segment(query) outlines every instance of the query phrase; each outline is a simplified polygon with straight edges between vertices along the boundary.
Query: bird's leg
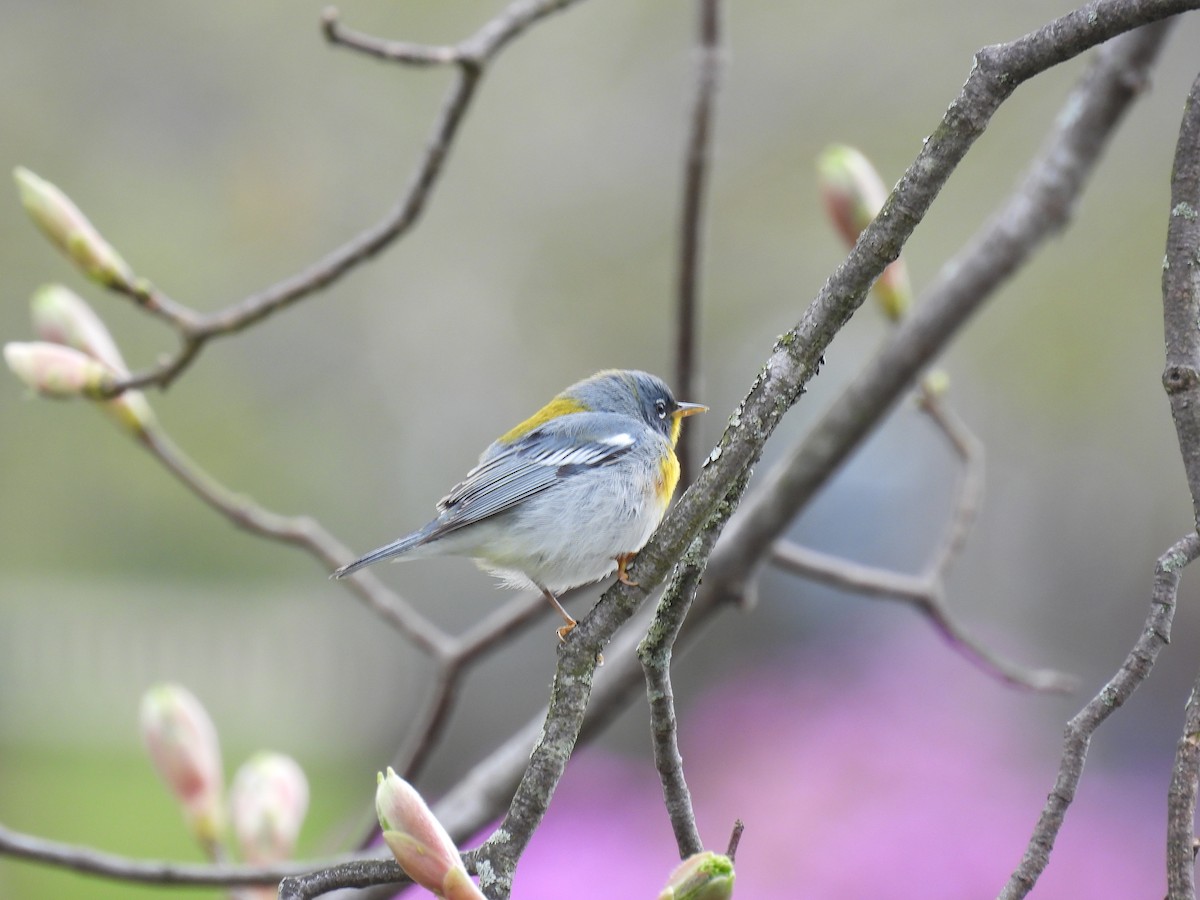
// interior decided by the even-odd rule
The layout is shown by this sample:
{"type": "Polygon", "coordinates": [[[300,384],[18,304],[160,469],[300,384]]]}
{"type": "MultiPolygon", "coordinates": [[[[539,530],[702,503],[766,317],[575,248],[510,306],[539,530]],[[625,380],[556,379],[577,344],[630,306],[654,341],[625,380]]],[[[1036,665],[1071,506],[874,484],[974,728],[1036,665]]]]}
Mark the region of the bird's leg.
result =
{"type": "Polygon", "coordinates": [[[626,570],[628,565],[635,557],[637,553],[632,552],[628,553],[622,553],[615,557],[618,566],[617,575],[617,580],[626,585],[635,587],[640,585],[638,582],[632,580],[628,575],[626,570]]]}
{"type": "Polygon", "coordinates": [[[571,617],[552,592],[548,589],[542,588],[543,595],[565,620],[566,624],[557,630],[557,632],[560,642],[565,642],[566,636],[575,628],[577,623],[575,619],[571,617]]]}

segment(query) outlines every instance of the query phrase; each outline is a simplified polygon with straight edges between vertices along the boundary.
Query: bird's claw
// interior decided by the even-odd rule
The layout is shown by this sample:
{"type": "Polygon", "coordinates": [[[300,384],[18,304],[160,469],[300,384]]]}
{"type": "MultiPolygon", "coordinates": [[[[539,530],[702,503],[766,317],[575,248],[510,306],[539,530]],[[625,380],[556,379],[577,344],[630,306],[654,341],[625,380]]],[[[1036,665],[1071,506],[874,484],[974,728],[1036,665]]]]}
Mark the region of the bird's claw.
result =
{"type": "Polygon", "coordinates": [[[621,583],[628,586],[635,587],[640,586],[638,582],[630,578],[627,572],[627,566],[634,558],[636,554],[632,553],[625,553],[617,556],[616,561],[618,565],[617,576],[617,580],[621,583]]]}

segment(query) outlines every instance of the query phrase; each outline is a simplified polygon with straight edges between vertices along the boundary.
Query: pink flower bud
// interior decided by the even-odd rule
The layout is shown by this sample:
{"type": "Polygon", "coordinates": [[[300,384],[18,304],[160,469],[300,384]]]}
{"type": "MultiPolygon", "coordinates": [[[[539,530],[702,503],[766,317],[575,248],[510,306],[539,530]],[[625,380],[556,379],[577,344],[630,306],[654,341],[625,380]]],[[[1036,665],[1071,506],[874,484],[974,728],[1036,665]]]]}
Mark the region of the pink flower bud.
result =
{"type": "Polygon", "coordinates": [[[19,379],[41,395],[60,399],[81,396],[97,398],[112,385],[115,379],[113,371],[105,365],[75,349],[57,344],[38,342],[5,344],[3,351],[5,362],[19,379]]]}
{"type": "Polygon", "coordinates": [[[91,307],[73,291],[61,285],[51,284],[37,289],[30,301],[33,326],[38,337],[46,341],[72,347],[102,362],[119,375],[128,375],[128,369],[109,331],[91,307]]]}
{"type": "Polygon", "coordinates": [[[704,851],[688,857],[672,872],[668,884],[660,894],[658,900],[729,900],[733,895],[734,872],[732,861],[726,856],[708,851],[704,851]]]}
{"type": "MultiPolygon", "coordinates": [[[[39,289],[31,300],[31,311],[35,333],[46,341],[71,347],[103,363],[119,376],[128,376],[128,369],[111,335],[101,320],[85,301],[69,289],[60,285],[46,285],[39,289]]],[[[103,408],[124,429],[136,435],[144,433],[154,422],[154,413],[141,391],[131,390],[103,403],[103,408]]]]}
{"type": "Polygon", "coordinates": [[[239,768],[232,783],[229,800],[231,824],[244,860],[251,864],[266,865],[289,859],[293,852],[299,832],[307,811],[309,799],[308,783],[300,766],[287,755],[263,752],[255,755],[239,768]]]}
{"type": "Polygon", "coordinates": [[[190,692],[178,685],[164,684],[150,689],[143,697],[140,710],[140,726],[144,742],[156,770],[183,808],[185,818],[195,838],[208,850],[217,846],[224,825],[223,784],[220,749],[216,729],[204,708],[190,692]]]}
{"type": "MultiPolygon", "coordinates": [[[[818,183],[828,214],[836,229],[848,246],[853,246],[861,233],[880,212],[889,194],[878,173],[867,158],[855,148],[836,144],[826,149],[817,160],[818,183]]],[[[872,288],[886,316],[893,321],[898,321],[911,305],[912,293],[906,267],[902,259],[896,259],[886,268],[872,288]]]]}
{"type": "Polygon", "coordinates": [[[416,790],[389,767],[385,776],[381,772],[377,777],[376,808],[384,839],[401,867],[415,883],[448,900],[482,900],[483,895],[467,875],[456,847],[448,834],[416,790]]]}
{"type": "Polygon", "coordinates": [[[134,290],[135,275],[130,267],[101,235],[79,209],[59,188],[22,167],[16,167],[13,173],[23,205],[30,216],[47,237],[67,255],[86,276],[106,286],[126,290],[134,290]]]}

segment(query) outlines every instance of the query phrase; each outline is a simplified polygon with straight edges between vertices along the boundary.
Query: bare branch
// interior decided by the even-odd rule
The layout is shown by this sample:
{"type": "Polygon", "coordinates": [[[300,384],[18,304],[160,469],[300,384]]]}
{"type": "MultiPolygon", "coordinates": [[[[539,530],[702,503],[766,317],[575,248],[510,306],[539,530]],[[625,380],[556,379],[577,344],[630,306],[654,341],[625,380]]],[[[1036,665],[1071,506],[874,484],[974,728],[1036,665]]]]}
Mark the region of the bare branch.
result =
{"type": "Polygon", "coordinates": [[[1168,396],[1193,504],[1193,517],[1200,521],[1200,329],[1196,326],[1200,318],[1200,270],[1196,254],[1200,238],[1200,88],[1195,84],[1187,100],[1179,136],[1172,175],[1171,206],[1162,279],[1166,357],[1163,384],[1168,396]]]}
{"type": "Polygon", "coordinates": [[[1049,693],[1070,693],[1079,687],[1073,676],[1050,669],[1028,669],[1006,659],[989,649],[967,632],[951,613],[946,603],[940,580],[930,575],[914,576],[864,565],[799,546],[790,541],[780,540],[772,547],[771,560],[787,571],[829,585],[884,599],[896,600],[913,606],[934,626],[948,643],[965,658],[985,672],[1012,686],[1049,693]]]}
{"type": "MultiPolygon", "coordinates": [[[[1196,521],[1200,523],[1200,327],[1200,157],[1200,75],[1188,94],[1177,143],[1172,174],[1171,204],[1162,281],[1166,361],[1162,382],[1168,395],[1196,521]]],[[[1197,790],[1200,780],[1200,680],[1187,702],[1184,730],[1177,747],[1169,795],[1167,851],[1169,900],[1195,900],[1195,819],[1197,790]]]]}
{"type": "Polygon", "coordinates": [[[657,604],[654,619],[636,651],[643,668],[651,717],[651,733],[655,762],[663,787],[665,803],[681,859],[702,851],[704,845],[699,833],[689,790],[686,783],[678,740],[678,733],[670,671],[672,652],[698,589],[717,531],[713,529],[702,534],[680,563],[670,584],[657,604]]]}
{"type": "Polygon", "coordinates": [[[745,826],[741,819],[737,819],[734,824],[727,847],[726,854],[732,862],[736,860],[736,853],[745,829],[745,826]]]}
{"type": "Polygon", "coordinates": [[[962,463],[954,509],[941,542],[921,575],[914,576],[866,565],[805,548],[783,538],[776,541],[771,550],[772,561],[789,572],[826,584],[866,595],[905,602],[925,616],[951,646],[977,667],[1007,684],[1037,691],[1067,693],[1079,687],[1074,677],[1050,669],[1029,670],[1000,656],[969,635],[952,614],[946,602],[944,581],[949,568],[964,545],[980,506],[983,489],[983,446],[976,436],[947,404],[923,385],[918,395],[920,407],[946,439],[962,463]]]}
{"type": "MultiPolygon", "coordinates": [[[[1027,262],[1051,235],[1066,225],[1075,202],[1120,119],[1142,87],[1170,26],[1165,22],[1116,39],[1100,51],[1096,61],[1063,106],[1050,137],[1013,195],[942,269],[911,314],[892,331],[881,350],[838,397],[808,435],[763,480],[756,492],[757,501],[731,520],[725,539],[738,547],[727,558],[756,557],[773,542],[906,391],[909,385],[1001,284],[1027,262]]],[[[714,563],[709,565],[708,580],[726,582],[734,595],[741,595],[745,585],[735,577],[748,571],[726,573],[714,563]]],[[[866,232],[887,221],[882,214],[866,232]]],[[[843,269],[858,257],[853,253],[843,269]]]]}
{"type": "Polygon", "coordinates": [[[279,900],[308,900],[344,888],[363,888],[383,884],[400,884],[410,881],[394,860],[357,860],[318,870],[286,877],[279,884],[279,900]]]}
{"type": "MultiPolygon", "coordinates": [[[[1055,129],[1023,183],[978,235],[948,264],[907,327],[903,325],[888,343],[888,360],[871,364],[872,377],[858,381],[852,396],[857,410],[870,409],[872,418],[862,427],[879,420],[911,379],[945,346],[960,324],[1067,219],[1075,201],[1127,107],[1135,100],[1169,28],[1167,23],[1120,37],[1104,48],[1063,107],[1055,129]]],[[[685,642],[724,603],[740,598],[755,571],[765,544],[759,543],[751,523],[774,519],[776,497],[766,490],[756,491],[719,539],[680,639],[685,642]]],[[[518,783],[544,719],[539,714],[473,770],[435,807],[438,817],[454,835],[470,834],[494,817],[518,783]]],[[[582,736],[596,732],[613,716],[643,677],[631,651],[637,637],[621,634],[608,656],[606,676],[595,692],[582,736]]],[[[823,433],[819,427],[807,441],[809,459],[827,468],[817,485],[857,446],[856,429],[837,419],[837,427],[823,433]]],[[[766,481],[776,484],[780,474],[774,473],[766,481]]],[[[791,506],[785,524],[799,507],[791,506]]]]}
{"type": "Polygon", "coordinates": [[[1067,723],[1059,773],[1032,835],[1022,860],[999,895],[1000,900],[1019,900],[1030,893],[1049,861],[1049,856],[1068,809],[1074,799],[1093,732],[1116,710],[1122,706],[1149,675],[1159,653],[1169,641],[1182,569],[1200,556],[1200,537],[1192,532],[1172,546],[1157,562],[1149,612],[1141,634],[1119,670],[1095,696],[1067,723]]]}
{"type": "MultiPolygon", "coordinates": [[[[680,253],[677,279],[676,350],[674,386],[680,397],[694,399],[700,395],[696,354],[706,196],[712,139],[712,123],[721,68],[720,26],[722,13],[720,0],[696,0],[699,20],[696,73],[696,93],[692,112],[684,172],[684,183],[680,230],[680,253]]],[[[680,438],[678,450],[682,470],[681,483],[686,486],[692,482],[697,464],[695,432],[686,428],[680,438]]]]}
{"type": "Polygon", "coordinates": [[[448,45],[434,46],[391,40],[385,40],[350,29],[340,23],[338,8],[330,6],[323,11],[321,19],[322,30],[330,43],[358,51],[382,60],[416,66],[431,66],[458,63],[462,57],[458,47],[448,45]]]}
{"type": "Polygon", "coordinates": [[[1177,746],[1168,796],[1168,825],[1167,846],[1168,900],[1195,900],[1195,873],[1197,842],[1195,830],[1196,797],[1200,779],[1200,679],[1197,679],[1189,696],[1185,711],[1185,725],[1177,746]]]}
{"type": "Polygon", "coordinates": [[[422,156],[404,193],[384,219],[300,272],[222,310],[205,315],[172,302],[158,293],[154,305],[147,302],[151,295],[135,297],[139,304],[167,319],[175,328],[181,340],[179,349],[153,367],[116,381],[109,391],[113,396],[127,389],[156,385],[166,387],[183,372],[211,339],[241,331],[277,311],[324,288],[394,242],[415,224],[429,199],[487,64],[507,43],[537,21],[581,0],[516,0],[472,36],[450,49],[451,60],[442,59],[447,48],[422,48],[417,45],[382,42],[348,30],[338,22],[336,10],[326,9],[322,19],[323,32],[335,43],[386,56],[391,51],[399,61],[416,64],[457,63],[458,75],[445,97],[422,156]]]}
{"type": "Polygon", "coordinates": [[[101,851],[34,837],[0,826],[0,854],[53,866],[99,877],[133,883],[174,885],[234,886],[278,883],[282,878],[321,868],[353,863],[351,857],[325,860],[287,863],[268,867],[178,863],[163,861],[133,859],[101,851]]]}
{"type": "MultiPolygon", "coordinates": [[[[211,477],[184,454],[156,425],[143,431],[142,443],[162,464],[196,496],[239,528],[258,536],[298,546],[320,560],[329,572],[354,557],[351,552],[314,520],[308,517],[285,517],[265,509],[245,495],[234,493],[211,477]]],[[[347,583],[369,606],[425,652],[434,655],[447,655],[450,651],[450,638],[374,576],[367,573],[357,573],[347,583]]]]}
{"type": "Polygon", "coordinates": [[[982,443],[966,423],[941,397],[932,393],[923,384],[918,396],[920,408],[940,431],[960,460],[961,467],[954,510],[942,540],[926,570],[926,576],[943,582],[951,566],[963,549],[981,507],[984,490],[985,450],[982,443]]]}

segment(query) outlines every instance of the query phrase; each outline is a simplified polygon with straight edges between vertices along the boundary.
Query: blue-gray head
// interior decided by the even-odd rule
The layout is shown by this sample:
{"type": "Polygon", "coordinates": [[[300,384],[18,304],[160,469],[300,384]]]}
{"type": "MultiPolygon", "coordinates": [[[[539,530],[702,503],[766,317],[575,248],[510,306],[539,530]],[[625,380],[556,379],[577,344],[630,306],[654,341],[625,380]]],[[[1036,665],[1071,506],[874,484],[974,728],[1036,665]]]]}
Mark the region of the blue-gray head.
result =
{"type": "Polygon", "coordinates": [[[708,409],[700,404],[677,401],[666,383],[656,376],[639,370],[614,370],[602,371],[564,390],[556,400],[576,403],[584,410],[618,413],[638,418],[665,436],[674,444],[678,439],[682,418],[708,409]]]}

